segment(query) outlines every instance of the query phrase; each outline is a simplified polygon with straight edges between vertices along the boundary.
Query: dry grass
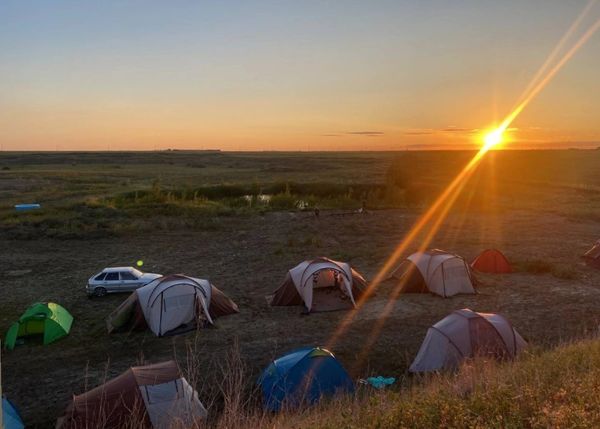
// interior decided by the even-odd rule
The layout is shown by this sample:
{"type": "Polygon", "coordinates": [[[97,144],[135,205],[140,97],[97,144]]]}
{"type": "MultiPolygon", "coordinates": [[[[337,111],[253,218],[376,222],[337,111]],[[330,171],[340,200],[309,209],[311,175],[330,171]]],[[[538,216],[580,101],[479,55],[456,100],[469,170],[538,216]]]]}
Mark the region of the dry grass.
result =
{"type": "Polygon", "coordinates": [[[527,260],[514,263],[516,271],[519,271],[534,274],[544,274],[548,273],[559,279],[574,280],[578,278],[580,274],[572,264],[567,265],[557,261],[533,259],[534,260],[527,260]]]}
{"type": "Polygon", "coordinates": [[[399,391],[381,392],[373,391],[354,398],[346,398],[324,403],[318,407],[297,415],[280,416],[269,423],[267,427],[290,428],[458,428],[518,428],[523,427],[544,428],[599,427],[600,421],[600,340],[585,340],[544,352],[533,351],[514,362],[502,364],[488,361],[478,361],[465,364],[458,373],[434,375],[413,380],[411,385],[399,391]]]}
{"type": "MultiPolygon", "coordinates": [[[[257,404],[261,394],[256,389],[249,391],[244,379],[248,375],[237,345],[233,346],[226,361],[220,364],[222,380],[215,397],[207,398],[206,390],[202,399],[209,402],[209,420],[194,426],[221,429],[264,428],[380,428],[518,428],[522,427],[539,428],[594,428],[600,426],[600,340],[590,339],[567,344],[548,351],[534,349],[524,353],[515,361],[502,363],[488,360],[476,360],[465,363],[457,372],[417,376],[406,380],[398,387],[383,391],[361,387],[355,395],[324,399],[315,407],[273,414],[262,411],[257,404]]],[[[201,372],[192,354],[188,355],[188,374],[201,372]]]]}

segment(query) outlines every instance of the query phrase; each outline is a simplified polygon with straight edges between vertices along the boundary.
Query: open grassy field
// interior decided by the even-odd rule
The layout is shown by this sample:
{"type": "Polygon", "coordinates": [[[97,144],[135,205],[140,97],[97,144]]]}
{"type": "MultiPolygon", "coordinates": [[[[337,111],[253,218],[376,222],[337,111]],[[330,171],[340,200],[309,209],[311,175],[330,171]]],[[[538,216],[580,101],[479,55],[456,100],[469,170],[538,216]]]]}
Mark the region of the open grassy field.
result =
{"type": "MultiPolygon", "coordinates": [[[[73,393],[79,393],[141,361],[154,362],[176,357],[184,369],[190,352],[201,370],[193,377],[204,402],[211,404],[222,377],[219,365],[236,346],[248,371],[248,389],[271,359],[294,347],[325,344],[345,316],[344,311],[300,316],[301,308],[267,307],[264,296],[279,286],[289,268],[306,259],[322,255],[348,262],[371,279],[430,203],[473,154],[468,152],[337,153],[237,153],[172,151],[140,153],[0,153],[0,330],[4,333],[31,302],[49,300],[65,306],[75,318],[70,337],[48,346],[23,346],[2,354],[3,390],[20,407],[25,421],[33,427],[51,427],[73,393]],[[130,265],[141,259],[147,272],[182,273],[209,279],[240,305],[240,314],[217,320],[216,327],[170,338],[157,338],[148,333],[106,335],[105,318],[126,296],[87,299],[84,289],[87,279],[105,266],[130,265]],[[41,202],[41,211],[15,213],[13,203],[41,202]],[[362,206],[368,209],[366,214],[350,214],[362,206]],[[322,210],[319,218],[314,217],[314,206],[322,210]]],[[[600,272],[585,266],[579,257],[600,237],[600,151],[510,151],[489,153],[432,240],[432,245],[472,259],[484,248],[499,247],[519,271],[503,276],[477,275],[481,285],[476,295],[443,299],[428,295],[404,294],[396,302],[369,354],[363,352],[392,290],[384,283],[358,314],[332,350],[356,378],[374,374],[399,377],[398,390],[412,382],[406,371],[428,327],[456,308],[503,313],[529,342],[541,349],[597,332],[600,321],[600,272]]],[[[209,412],[218,415],[218,398],[209,412]]]]}

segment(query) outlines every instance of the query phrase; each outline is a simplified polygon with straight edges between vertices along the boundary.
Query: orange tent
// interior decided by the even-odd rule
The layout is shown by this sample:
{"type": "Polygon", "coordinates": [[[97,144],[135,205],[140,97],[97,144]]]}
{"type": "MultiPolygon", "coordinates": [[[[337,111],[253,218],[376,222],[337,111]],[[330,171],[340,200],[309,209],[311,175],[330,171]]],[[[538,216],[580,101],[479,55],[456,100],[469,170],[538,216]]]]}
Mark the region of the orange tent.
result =
{"type": "Polygon", "coordinates": [[[472,268],[477,271],[487,273],[511,273],[512,269],[510,264],[507,259],[499,250],[493,249],[486,249],[478,256],[474,260],[471,264],[472,268]]]}

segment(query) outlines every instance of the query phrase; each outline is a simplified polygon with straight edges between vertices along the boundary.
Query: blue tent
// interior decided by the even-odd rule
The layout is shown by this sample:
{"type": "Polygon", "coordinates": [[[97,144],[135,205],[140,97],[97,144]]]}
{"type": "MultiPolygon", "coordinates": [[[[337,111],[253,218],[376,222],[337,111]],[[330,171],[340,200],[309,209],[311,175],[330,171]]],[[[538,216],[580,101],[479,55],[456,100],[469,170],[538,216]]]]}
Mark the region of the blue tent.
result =
{"type": "Polygon", "coordinates": [[[346,371],[330,351],[319,347],[309,347],[293,351],[274,361],[265,369],[258,381],[263,393],[263,401],[265,409],[272,411],[278,411],[284,406],[288,408],[295,408],[303,404],[313,404],[319,401],[321,397],[330,396],[338,392],[354,393],[354,384],[346,371]]]}
{"type": "Polygon", "coordinates": [[[4,397],[2,399],[2,403],[3,421],[4,429],[22,429],[25,427],[18,412],[13,404],[4,397]]]}

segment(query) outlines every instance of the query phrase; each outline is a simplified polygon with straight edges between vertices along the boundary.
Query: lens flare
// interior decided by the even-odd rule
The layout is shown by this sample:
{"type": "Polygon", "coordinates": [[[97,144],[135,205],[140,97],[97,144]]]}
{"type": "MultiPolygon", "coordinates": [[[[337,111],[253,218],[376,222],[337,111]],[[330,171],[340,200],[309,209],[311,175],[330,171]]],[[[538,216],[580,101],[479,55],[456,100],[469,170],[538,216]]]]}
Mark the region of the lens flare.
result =
{"type": "Polygon", "coordinates": [[[139,267],[143,266],[144,263],[143,260],[138,260],[136,263],[137,266],[139,267]]]}
{"type": "Polygon", "coordinates": [[[487,151],[500,144],[503,140],[503,134],[504,130],[502,128],[498,128],[493,130],[486,133],[483,138],[483,145],[482,150],[487,151]]]}

